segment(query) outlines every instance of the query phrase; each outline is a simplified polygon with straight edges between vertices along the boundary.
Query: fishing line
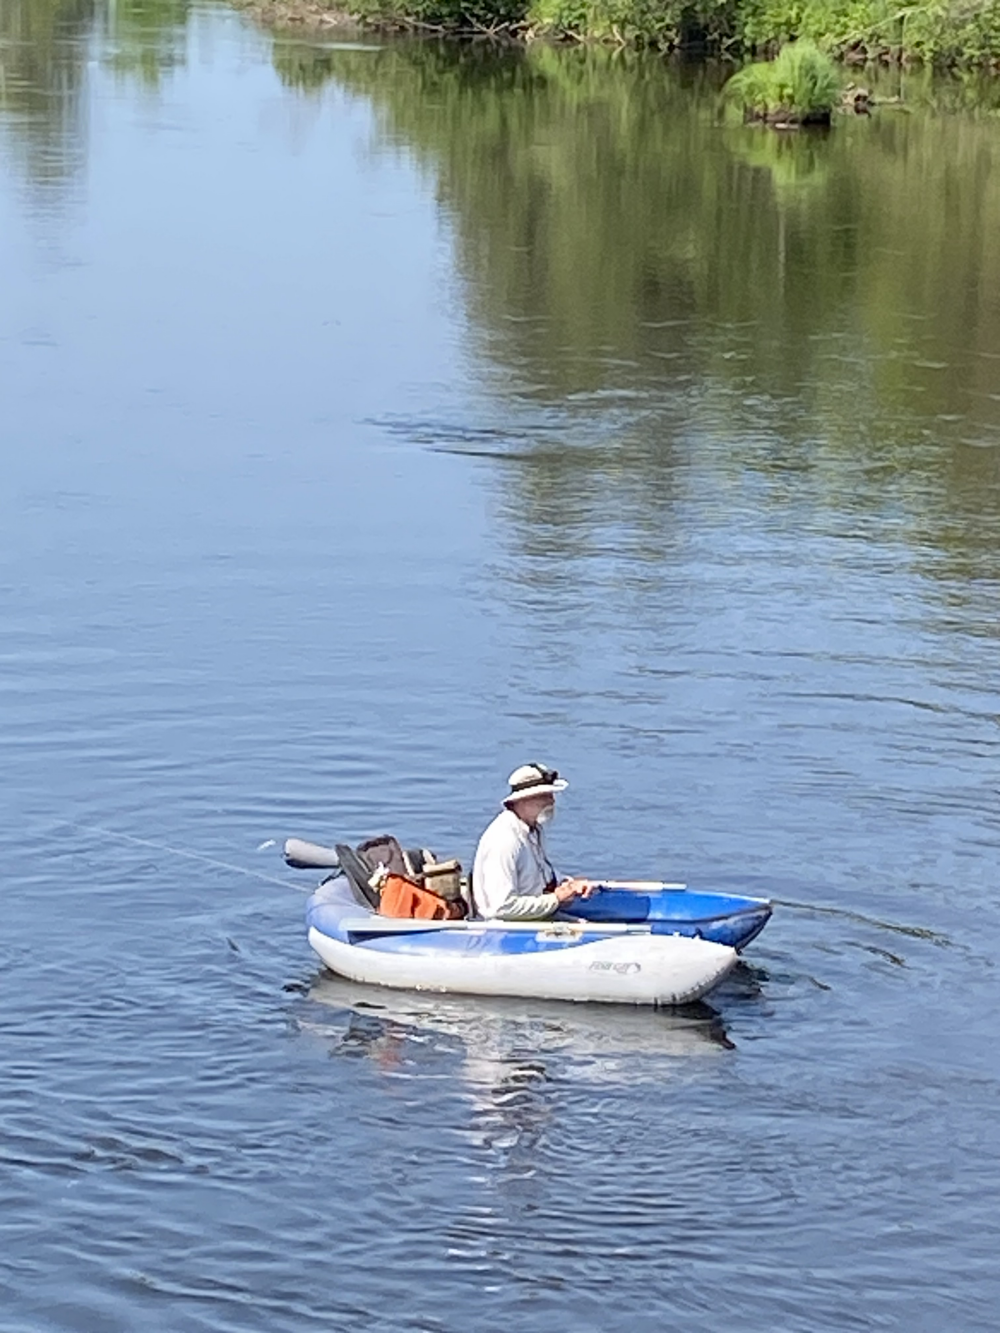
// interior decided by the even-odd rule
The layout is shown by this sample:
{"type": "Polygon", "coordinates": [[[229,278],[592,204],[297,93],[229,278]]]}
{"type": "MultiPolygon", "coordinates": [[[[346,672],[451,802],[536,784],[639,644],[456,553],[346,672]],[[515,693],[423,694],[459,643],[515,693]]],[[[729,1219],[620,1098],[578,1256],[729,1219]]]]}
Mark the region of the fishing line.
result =
{"type": "MultiPolygon", "coordinates": [[[[119,840],[149,849],[195,861],[220,869],[301,892],[311,893],[314,886],[304,886],[258,871],[199,853],[129,834],[97,826],[90,826],[67,820],[58,820],[57,823],[85,832],[119,840]]],[[[259,846],[258,851],[274,845],[274,840],[269,840],[259,846]]]]}
{"type": "Polygon", "coordinates": [[[950,946],[953,942],[947,935],[922,927],[884,921],[849,909],[776,898],[771,900],[776,907],[781,907],[810,914],[831,916],[849,920],[874,928],[915,938],[925,939],[939,945],[950,946]]]}

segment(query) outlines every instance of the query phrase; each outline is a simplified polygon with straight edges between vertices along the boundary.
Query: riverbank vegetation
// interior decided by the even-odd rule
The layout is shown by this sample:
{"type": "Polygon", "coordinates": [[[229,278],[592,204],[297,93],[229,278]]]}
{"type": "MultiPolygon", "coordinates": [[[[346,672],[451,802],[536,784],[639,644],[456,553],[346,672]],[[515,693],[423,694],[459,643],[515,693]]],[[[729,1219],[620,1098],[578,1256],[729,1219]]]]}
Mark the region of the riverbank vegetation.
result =
{"type": "Polygon", "coordinates": [[[495,37],[513,40],[547,39],[602,42],[668,51],[686,49],[735,57],[774,53],[785,41],[809,38],[834,57],[851,62],[881,61],[886,63],[991,64],[1000,69],[1000,0],[925,0],[902,6],[888,6],[884,0],[235,0],[240,5],[276,22],[317,27],[351,20],[370,27],[495,37]]]}
{"type": "Polygon", "coordinates": [[[774,60],[748,64],[729,79],[724,90],[726,100],[741,107],[746,120],[757,120],[776,125],[829,125],[833,110],[841,96],[841,79],[835,63],[809,39],[785,45],[774,60]]]}

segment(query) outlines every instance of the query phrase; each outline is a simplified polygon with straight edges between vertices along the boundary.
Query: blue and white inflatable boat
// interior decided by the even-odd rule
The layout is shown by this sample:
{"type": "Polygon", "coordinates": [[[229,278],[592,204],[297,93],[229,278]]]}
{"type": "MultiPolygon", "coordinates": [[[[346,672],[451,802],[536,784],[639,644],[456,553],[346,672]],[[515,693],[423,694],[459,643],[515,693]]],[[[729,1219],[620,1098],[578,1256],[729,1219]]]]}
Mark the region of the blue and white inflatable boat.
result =
{"type": "Polygon", "coordinates": [[[437,921],[392,918],[379,915],[360,896],[345,876],[324,881],[308,900],[306,915],[309,944],[330,970],[351,980],[398,988],[484,995],[670,1006],[700,999],[728,974],[739,956],[731,946],[662,931],[660,922],[605,922],[559,919],[531,923],[475,920],[437,921]]]}
{"type": "Polygon", "coordinates": [[[551,919],[532,922],[469,919],[434,921],[382,916],[352,849],[341,845],[335,851],[291,838],[285,845],[285,861],[297,868],[339,867],[346,873],[325,879],[308,901],[306,915],[309,943],[330,970],[351,980],[407,989],[476,994],[676,1006],[702,997],[732,969],[739,949],[755,938],[768,922],[773,906],[765,899],[688,891],[684,885],[632,881],[599,883],[590,897],[577,899],[551,919]]]}

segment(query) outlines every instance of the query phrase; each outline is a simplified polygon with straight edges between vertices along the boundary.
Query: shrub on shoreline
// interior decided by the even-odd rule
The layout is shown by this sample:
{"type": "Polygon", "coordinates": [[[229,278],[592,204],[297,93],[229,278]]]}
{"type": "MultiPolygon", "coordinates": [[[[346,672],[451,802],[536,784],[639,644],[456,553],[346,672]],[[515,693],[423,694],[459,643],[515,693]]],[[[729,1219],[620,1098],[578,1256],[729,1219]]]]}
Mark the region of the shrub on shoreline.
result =
{"type": "Polygon", "coordinates": [[[724,97],[742,107],[744,118],[786,124],[828,124],[840,96],[841,79],[835,63],[811,41],[803,40],[785,45],[774,60],[751,64],[734,74],[725,85],[724,97]]]}

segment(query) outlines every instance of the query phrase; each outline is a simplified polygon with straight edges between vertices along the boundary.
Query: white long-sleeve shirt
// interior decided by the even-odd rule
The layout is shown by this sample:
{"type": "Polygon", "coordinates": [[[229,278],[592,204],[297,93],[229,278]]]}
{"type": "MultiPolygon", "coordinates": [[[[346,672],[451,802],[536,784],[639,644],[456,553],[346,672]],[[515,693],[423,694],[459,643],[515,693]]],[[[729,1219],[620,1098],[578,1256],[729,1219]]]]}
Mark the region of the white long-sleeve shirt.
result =
{"type": "Polygon", "coordinates": [[[486,829],[478,844],[473,867],[473,894],[475,907],[480,917],[491,918],[533,920],[549,917],[560,906],[556,895],[548,890],[557,877],[545,853],[541,830],[527,825],[510,808],[504,808],[486,829]]]}

